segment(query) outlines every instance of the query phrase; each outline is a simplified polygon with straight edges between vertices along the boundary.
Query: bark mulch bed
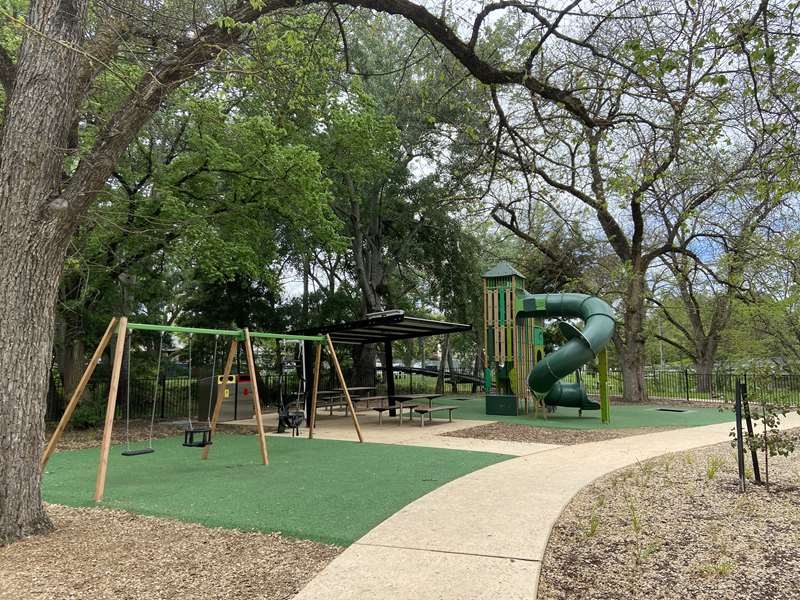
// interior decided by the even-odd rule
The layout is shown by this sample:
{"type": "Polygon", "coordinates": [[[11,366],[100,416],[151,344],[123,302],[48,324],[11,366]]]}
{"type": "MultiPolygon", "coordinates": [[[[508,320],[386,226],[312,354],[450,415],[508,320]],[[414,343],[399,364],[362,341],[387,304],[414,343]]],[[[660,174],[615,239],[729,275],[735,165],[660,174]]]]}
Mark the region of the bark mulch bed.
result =
{"type": "MultiPolygon", "coordinates": [[[[100,447],[103,434],[103,429],[101,424],[98,428],[84,429],[68,429],[63,432],[57,447],[57,451],[73,450],[89,448],[100,447]]],[[[148,441],[150,433],[150,420],[131,420],[128,429],[128,433],[131,445],[140,445],[148,441]]],[[[154,422],[152,434],[154,439],[176,436],[183,433],[183,426],[165,422],[154,422]]],[[[112,444],[117,445],[126,443],[126,431],[124,422],[114,424],[112,431],[112,444]]],[[[48,441],[55,428],[55,424],[49,424],[47,431],[48,441]]]]}
{"type": "Polygon", "coordinates": [[[537,427],[527,425],[498,422],[494,422],[489,424],[476,426],[441,434],[445,436],[531,443],[540,443],[562,445],[571,445],[606,440],[667,430],[674,428],[639,428],[583,430],[537,427]]]}
{"type": "Polygon", "coordinates": [[[342,551],[340,547],[284,537],[277,533],[267,534],[208,528],[199,525],[136,515],[123,511],[48,505],[48,511],[57,528],[49,535],[31,537],[0,549],[0,600],[58,600],[70,598],[89,598],[96,600],[185,599],[189,600],[228,599],[290,599],[319,571],[342,551]]]}
{"type": "MultiPolygon", "coordinates": [[[[538,600],[585,599],[679,599],[711,600],[741,598],[800,599],[800,451],[789,458],[770,458],[770,490],[749,483],[745,495],[739,495],[735,452],[727,442],[719,445],[657,458],[611,474],[586,487],[573,499],[554,527],[543,561],[538,600]]],[[[800,429],[792,433],[800,439],[800,429]]]]}

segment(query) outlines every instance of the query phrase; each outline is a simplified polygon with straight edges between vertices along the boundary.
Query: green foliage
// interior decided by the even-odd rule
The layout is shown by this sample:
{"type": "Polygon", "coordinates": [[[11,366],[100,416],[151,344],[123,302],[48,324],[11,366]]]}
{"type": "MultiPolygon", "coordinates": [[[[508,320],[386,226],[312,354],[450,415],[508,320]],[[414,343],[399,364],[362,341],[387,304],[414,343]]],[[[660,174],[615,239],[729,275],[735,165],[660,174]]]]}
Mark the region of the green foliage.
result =
{"type": "Polygon", "coordinates": [[[106,400],[100,395],[87,392],[75,410],[69,424],[71,428],[79,430],[97,429],[104,421],[105,416],[106,400]]]}
{"type": "Polygon", "coordinates": [[[706,470],[706,479],[710,481],[715,478],[718,471],[723,466],[725,462],[723,458],[715,455],[710,457],[707,461],[706,470]]]}

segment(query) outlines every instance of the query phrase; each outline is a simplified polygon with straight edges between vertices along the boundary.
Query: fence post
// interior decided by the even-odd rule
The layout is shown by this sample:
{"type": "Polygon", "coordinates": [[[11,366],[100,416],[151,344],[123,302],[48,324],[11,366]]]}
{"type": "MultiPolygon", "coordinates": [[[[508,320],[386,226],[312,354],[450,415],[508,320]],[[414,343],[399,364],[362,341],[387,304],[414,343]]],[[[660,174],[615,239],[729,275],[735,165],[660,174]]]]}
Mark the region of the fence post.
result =
{"type": "Polygon", "coordinates": [[[160,403],[161,407],[160,411],[161,415],[161,419],[165,419],[165,407],[166,385],[166,376],[160,378],[160,390],[161,394],[160,403]]]}
{"type": "Polygon", "coordinates": [[[744,457],[744,451],[742,425],[742,386],[741,382],[737,377],[735,395],[736,430],[737,452],[737,458],[739,481],[739,490],[742,494],[745,490],[745,477],[744,472],[745,468],[744,457]]]}
{"type": "Polygon", "coordinates": [[[690,401],[689,384],[689,380],[688,369],[685,369],[684,372],[686,400],[687,403],[691,402],[690,401]]]}
{"type": "Polygon", "coordinates": [[[760,468],[756,449],[752,447],[752,441],[754,436],[754,432],[747,394],[747,386],[745,382],[740,386],[741,390],[741,397],[743,412],[747,428],[748,441],[751,448],[751,456],[753,467],[754,478],[757,483],[761,483],[760,468]]]}

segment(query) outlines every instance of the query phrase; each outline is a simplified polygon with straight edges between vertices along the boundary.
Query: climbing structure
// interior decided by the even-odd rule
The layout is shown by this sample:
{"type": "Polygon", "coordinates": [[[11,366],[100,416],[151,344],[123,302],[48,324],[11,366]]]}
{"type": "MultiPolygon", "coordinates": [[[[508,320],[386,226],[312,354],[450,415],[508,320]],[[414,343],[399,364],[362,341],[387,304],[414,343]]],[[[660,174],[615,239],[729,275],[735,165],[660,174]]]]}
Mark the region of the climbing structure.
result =
{"type": "Polygon", "coordinates": [[[607,354],[605,348],[613,333],[615,324],[611,308],[602,299],[582,294],[531,294],[524,289],[524,276],[506,263],[500,263],[483,275],[484,303],[484,365],[487,414],[517,415],[523,406],[526,415],[532,403],[535,415],[540,411],[546,416],[545,407],[563,406],[577,408],[580,414],[584,410],[600,410],[602,422],[608,423],[610,419],[607,389],[607,354]],[[553,353],[544,355],[542,324],[545,318],[582,319],[584,323],[583,331],[564,320],[559,321],[559,328],[567,341],[553,353]],[[591,401],[579,379],[574,384],[560,380],[593,360],[597,360],[599,384],[599,402],[591,401]],[[496,393],[492,393],[492,373],[494,377],[496,393]]]}
{"type": "Polygon", "coordinates": [[[529,293],[524,289],[525,277],[504,261],[483,274],[484,306],[484,357],[485,389],[487,393],[487,414],[516,415],[522,406],[527,415],[533,397],[526,383],[527,375],[543,356],[543,332],[535,318],[517,319],[518,305],[529,293]],[[493,374],[496,385],[497,394],[491,394],[493,374]]]}

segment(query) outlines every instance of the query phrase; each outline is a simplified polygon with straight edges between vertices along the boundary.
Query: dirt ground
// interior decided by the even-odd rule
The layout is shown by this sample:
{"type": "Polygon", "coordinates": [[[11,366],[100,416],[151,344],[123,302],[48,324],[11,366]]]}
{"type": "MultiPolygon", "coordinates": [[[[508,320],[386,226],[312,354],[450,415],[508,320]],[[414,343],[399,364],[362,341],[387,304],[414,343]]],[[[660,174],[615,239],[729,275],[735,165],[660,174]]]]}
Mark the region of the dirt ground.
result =
{"type": "MultiPolygon", "coordinates": [[[[538,600],[692,599],[711,600],[744,598],[779,600],[800,599],[800,450],[789,458],[770,458],[770,489],[749,483],[746,494],[739,495],[735,452],[727,442],[718,445],[654,459],[608,475],[581,491],[566,509],[555,526],[544,557],[538,600]]],[[[800,430],[793,431],[794,436],[800,440],[800,430]]],[[[746,473],[752,477],[751,462],[746,473]]]]}
{"type": "Polygon", "coordinates": [[[533,443],[541,443],[563,445],[571,445],[605,440],[667,430],[672,428],[638,428],[616,429],[578,430],[538,427],[533,427],[526,425],[498,422],[494,422],[486,425],[481,425],[441,434],[444,436],[533,443]]]}
{"type": "Polygon", "coordinates": [[[153,517],[140,516],[122,511],[49,505],[48,511],[57,528],[51,535],[32,537],[0,549],[0,600],[60,600],[73,599],[100,600],[183,599],[187,600],[232,599],[284,600],[292,597],[319,571],[342,551],[340,547],[284,537],[280,535],[211,528],[153,517]]]}
{"type": "MultiPolygon", "coordinates": [[[[60,451],[99,447],[102,440],[103,431],[101,427],[83,430],[73,429],[68,429],[64,431],[60,439],[56,450],[60,451]]],[[[127,437],[124,423],[115,423],[112,432],[112,445],[124,444],[128,438],[133,448],[145,447],[150,434],[150,420],[130,420],[127,437]]],[[[154,422],[153,427],[153,438],[156,439],[180,435],[185,427],[167,422],[154,422]]],[[[47,439],[49,439],[55,427],[55,423],[48,423],[47,439]]]]}

